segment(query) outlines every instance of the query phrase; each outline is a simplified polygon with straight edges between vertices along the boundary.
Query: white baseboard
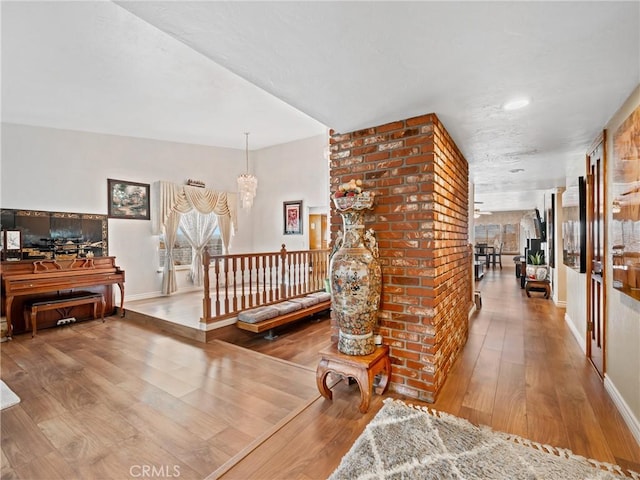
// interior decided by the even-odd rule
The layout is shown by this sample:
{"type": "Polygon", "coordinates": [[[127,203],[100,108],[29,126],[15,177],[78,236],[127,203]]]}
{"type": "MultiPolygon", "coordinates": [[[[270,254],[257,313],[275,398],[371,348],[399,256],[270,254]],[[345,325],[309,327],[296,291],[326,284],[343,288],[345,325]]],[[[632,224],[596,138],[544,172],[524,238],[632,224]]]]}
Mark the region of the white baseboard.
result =
{"type": "Polygon", "coordinates": [[[554,300],[555,305],[559,308],[566,308],[567,304],[567,302],[565,301],[556,301],[554,300]]]}
{"type": "MultiPolygon", "coordinates": [[[[143,300],[166,297],[161,291],[156,291],[154,292],[150,292],[139,294],[129,295],[131,294],[125,294],[125,302],[130,301],[143,300]]],[[[202,291],[202,287],[195,287],[186,287],[180,288],[176,293],[175,291],[173,295],[185,293],[189,293],[198,291],[202,291]]],[[[119,302],[119,291],[116,290],[116,301],[119,302]]]]}
{"type": "MultiPolygon", "coordinates": [[[[159,291],[155,292],[151,292],[140,294],[131,295],[129,294],[125,294],[125,302],[139,300],[145,300],[164,296],[160,293],[162,292],[159,291]]],[[[119,295],[116,295],[116,301],[119,305],[119,295]]]]}
{"type": "Polygon", "coordinates": [[[605,390],[606,390],[616,406],[639,446],[640,446],[640,421],[635,416],[630,408],[607,374],[605,374],[604,383],[605,390]]]}
{"type": "Polygon", "coordinates": [[[584,354],[586,355],[586,339],[582,337],[569,316],[565,311],[564,319],[570,330],[584,354]]]}

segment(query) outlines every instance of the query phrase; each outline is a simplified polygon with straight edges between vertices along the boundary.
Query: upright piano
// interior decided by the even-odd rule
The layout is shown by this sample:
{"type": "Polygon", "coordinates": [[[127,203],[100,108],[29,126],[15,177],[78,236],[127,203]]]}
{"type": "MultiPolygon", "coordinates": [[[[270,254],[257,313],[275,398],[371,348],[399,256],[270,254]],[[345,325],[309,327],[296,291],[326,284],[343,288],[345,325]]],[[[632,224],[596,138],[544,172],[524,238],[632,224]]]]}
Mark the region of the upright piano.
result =
{"type": "MultiPolygon", "coordinates": [[[[3,261],[1,276],[2,300],[2,314],[6,316],[9,339],[14,333],[23,333],[26,329],[23,314],[25,303],[41,298],[48,299],[71,294],[77,291],[102,293],[106,302],[105,315],[113,314],[115,309],[114,302],[113,285],[118,285],[120,292],[120,311],[123,316],[125,272],[115,264],[115,257],[94,257],[85,258],[46,260],[3,261]]],[[[38,328],[44,328],[55,325],[60,318],[60,312],[49,311],[41,313],[42,317],[38,319],[38,328]]],[[[72,313],[77,319],[92,318],[90,306],[80,304],[72,313]]]]}

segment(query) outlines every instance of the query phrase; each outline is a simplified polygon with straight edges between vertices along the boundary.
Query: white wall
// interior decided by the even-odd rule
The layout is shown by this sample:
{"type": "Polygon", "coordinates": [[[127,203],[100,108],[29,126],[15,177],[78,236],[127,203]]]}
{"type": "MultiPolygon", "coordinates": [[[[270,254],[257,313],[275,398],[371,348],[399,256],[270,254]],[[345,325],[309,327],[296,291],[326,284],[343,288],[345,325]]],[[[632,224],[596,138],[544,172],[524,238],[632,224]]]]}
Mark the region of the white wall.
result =
{"type": "Polygon", "coordinates": [[[328,142],[328,134],[259,150],[257,154],[255,173],[259,180],[258,193],[252,214],[254,233],[252,247],[254,251],[279,251],[283,242],[288,250],[303,250],[309,248],[309,234],[308,216],[310,207],[314,209],[314,213],[329,212],[329,162],[324,156],[328,142]],[[283,214],[283,202],[303,200],[303,235],[284,235],[283,214]]]}
{"type": "MultiPolygon", "coordinates": [[[[640,444],[640,302],[612,288],[612,281],[607,280],[606,368],[606,383],[610,392],[615,392],[614,398],[634,433],[640,444]]],[[[613,136],[620,125],[636,108],[640,108],[640,84],[606,126],[608,134],[607,138],[608,168],[607,184],[608,206],[613,202],[612,174],[614,169],[613,160],[613,136]]],[[[611,256],[613,246],[609,243],[607,251],[607,279],[613,279],[611,256]]],[[[607,213],[608,224],[612,225],[612,215],[610,207],[607,213]]],[[[608,241],[611,242],[613,236],[609,235],[608,241]]]]}
{"type": "Polygon", "coordinates": [[[555,304],[560,307],[566,307],[567,293],[567,276],[566,272],[567,268],[563,262],[563,251],[562,224],[564,220],[562,205],[562,194],[565,188],[559,188],[555,190],[555,215],[553,236],[554,248],[554,262],[555,266],[552,270],[552,279],[553,289],[552,298],[555,304]]]}
{"type": "Polygon", "coordinates": [[[586,304],[587,300],[586,293],[586,274],[582,274],[571,268],[564,268],[566,276],[566,308],[565,319],[582,350],[586,354],[586,327],[587,317],[586,304]]]}
{"type": "MultiPolygon", "coordinates": [[[[245,170],[245,152],[239,150],[109,135],[9,124],[3,124],[0,177],[0,208],[107,214],[107,178],[147,183],[164,180],[182,184],[189,178],[203,180],[209,188],[237,192],[236,177],[245,170]]],[[[327,136],[319,136],[285,145],[250,153],[251,170],[259,177],[258,196],[250,212],[239,210],[238,231],[232,241],[232,253],[248,252],[257,249],[279,250],[282,236],[282,200],[304,199],[306,208],[328,202],[328,168],[322,155],[327,136]]],[[[143,220],[109,219],[109,254],[116,257],[116,263],[126,271],[126,299],[142,298],[158,295],[161,287],[161,276],[157,271],[157,237],[151,234],[151,222],[143,220]]],[[[192,288],[186,279],[186,271],[178,271],[179,288],[192,288]]],[[[299,235],[294,243],[296,248],[306,248],[299,235]]]]}

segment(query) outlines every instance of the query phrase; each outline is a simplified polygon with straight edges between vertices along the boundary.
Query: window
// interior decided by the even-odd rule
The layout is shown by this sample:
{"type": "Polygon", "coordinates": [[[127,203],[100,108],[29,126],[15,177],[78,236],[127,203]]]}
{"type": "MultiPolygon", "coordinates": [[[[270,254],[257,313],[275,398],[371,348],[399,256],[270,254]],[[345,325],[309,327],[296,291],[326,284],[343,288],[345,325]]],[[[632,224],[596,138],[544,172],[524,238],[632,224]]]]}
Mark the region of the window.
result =
{"type": "MultiPolygon", "coordinates": [[[[186,238],[180,226],[177,232],[173,253],[175,266],[186,265],[191,265],[192,259],[192,248],[186,238]]],[[[218,255],[222,254],[222,243],[219,228],[216,228],[214,232],[213,236],[207,245],[208,250],[211,255],[218,255]]],[[[159,267],[163,269],[166,256],[166,249],[164,239],[164,235],[160,235],[159,240],[159,267]]]]}

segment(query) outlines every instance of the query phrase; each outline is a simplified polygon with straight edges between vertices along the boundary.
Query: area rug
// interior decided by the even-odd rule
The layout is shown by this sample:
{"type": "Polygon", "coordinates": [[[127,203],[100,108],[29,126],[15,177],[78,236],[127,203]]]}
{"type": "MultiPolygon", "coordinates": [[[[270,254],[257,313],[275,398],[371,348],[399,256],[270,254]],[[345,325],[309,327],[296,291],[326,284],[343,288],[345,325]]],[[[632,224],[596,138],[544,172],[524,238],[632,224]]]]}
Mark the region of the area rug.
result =
{"type": "Polygon", "coordinates": [[[569,451],[535,443],[521,437],[493,431],[488,427],[478,427],[463,419],[427,408],[409,405],[397,400],[387,399],[382,408],[367,426],[331,476],[329,480],[410,479],[461,479],[467,480],[504,479],[593,480],[627,478],[640,479],[640,475],[634,472],[625,471],[620,467],[580,457],[569,451]]]}
{"type": "Polygon", "coordinates": [[[3,382],[5,381],[0,380],[0,410],[4,409],[19,403],[21,399],[3,382]]]}

